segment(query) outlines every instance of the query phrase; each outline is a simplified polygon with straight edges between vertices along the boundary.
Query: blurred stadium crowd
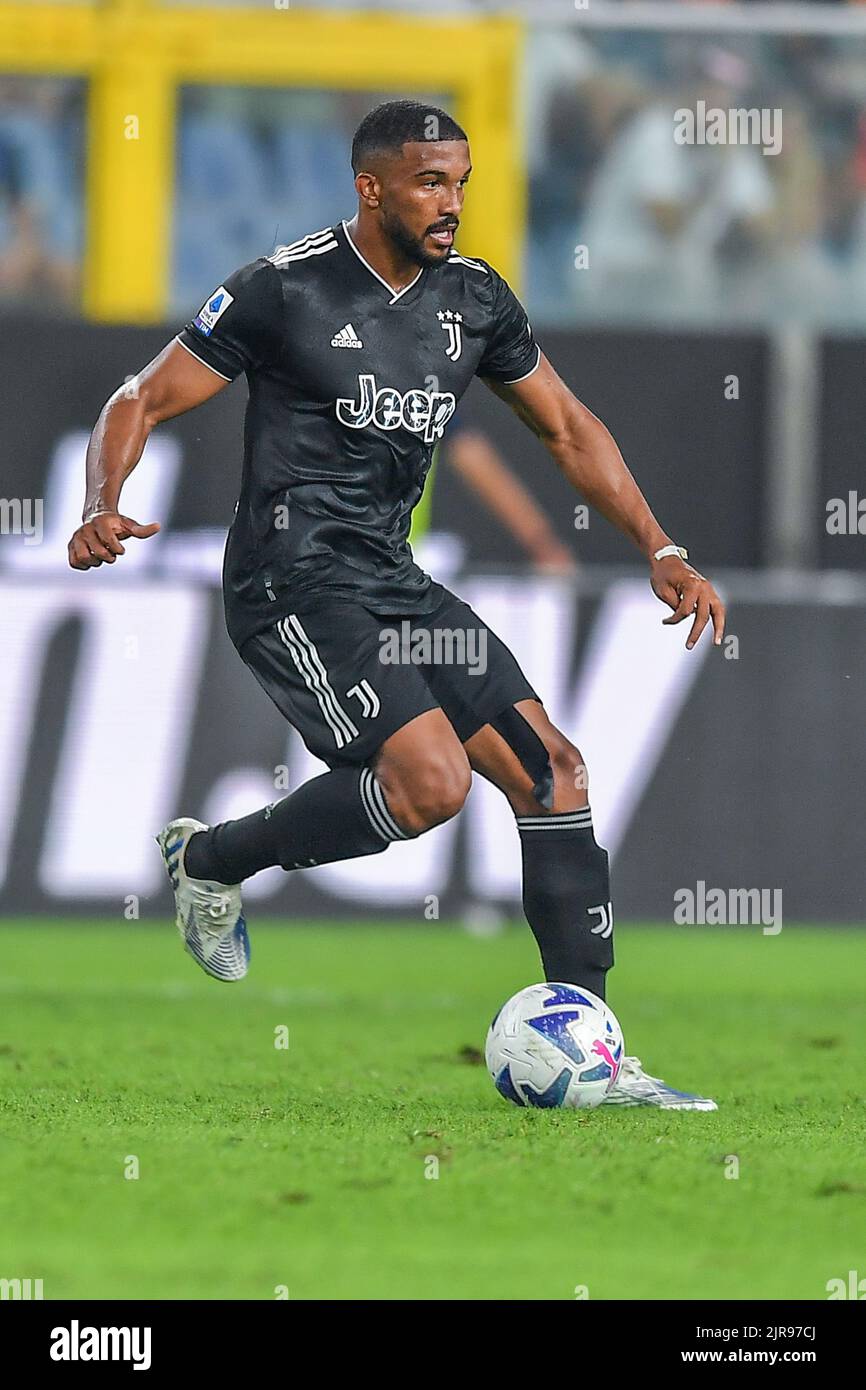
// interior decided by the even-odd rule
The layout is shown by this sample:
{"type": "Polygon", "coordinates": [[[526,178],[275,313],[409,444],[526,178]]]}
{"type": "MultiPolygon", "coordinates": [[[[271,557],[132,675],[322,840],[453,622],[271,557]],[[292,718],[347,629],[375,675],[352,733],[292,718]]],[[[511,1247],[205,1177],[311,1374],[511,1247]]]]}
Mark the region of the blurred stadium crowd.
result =
{"type": "MultiPolygon", "coordinates": [[[[530,197],[523,295],[538,322],[556,324],[612,319],[624,322],[779,322],[794,317],[823,325],[859,325],[866,312],[866,37],[783,33],[690,33],[668,30],[544,26],[531,30],[526,48],[523,125],[530,197]],[[781,113],[781,149],[771,156],[755,145],[678,145],[673,138],[673,112],[701,101],[709,108],[762,108],[781,113]],[[587,247],[585,265],[576,267],[578,248],[587,247]]],[[[354,203],[347,149],[353,127],[378,96],[368,93],[190,86],[181,90],[174,205],[171,311],[183,314],[235,266],[350,212],[354,203]]],[[[74,312],[79,301],[83,229],[85,86],[80,80],[9,75],[0,78],[0,301],[74,312]]],[[[496,4],[451,1],[446,8],[495,12],[496,4]]],[[[447,90],[422,94],[447,106],[447,90]]]]}
{"type": "Polygon", "coordinates": [[[537,31],[529,46],[527,137],[531,186],[528,297],[545,318],[564,322],[593,315],[718,322],[806,317],[820,323],[862,322],[866,303],[866,124],[866,39],[776,34],[727,34],[716,39],[673,31],[537,31]],[[707,109],[759,109],[777,117],[780,152],[767,155],[755,144],[677,144],[673,137],[673,112],[704,102],[707,109]],[[587,246],[587,271],[572,273],[574,248],[587,246]]]}
{"type": "Polygon", "coordinates": [[[82,146],[83,90],[80,84],[68,81],[3,75],[0,79],[0,297],[5,300],[72,305],[77,302],[82,238],[83,150],[82,146]]]}

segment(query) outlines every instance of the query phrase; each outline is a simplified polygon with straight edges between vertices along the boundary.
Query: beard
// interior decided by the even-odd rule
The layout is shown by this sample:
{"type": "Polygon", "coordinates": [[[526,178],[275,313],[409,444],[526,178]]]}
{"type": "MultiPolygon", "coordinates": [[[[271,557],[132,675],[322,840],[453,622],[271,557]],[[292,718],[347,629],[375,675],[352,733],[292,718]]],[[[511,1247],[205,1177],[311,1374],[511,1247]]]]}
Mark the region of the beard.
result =
{"type": "MultiPolygon", "coordinates": [[[[447,258],[451,248],[443,248],[439,254],[426,248],[423,237],[419,238],[407,228],[405,224],[396,214],[383,210],[382,229],[396,247],[412,262],[424,268],[435,268],[441,266],[447,258]]],[[[433,224],[425,233],[438,228],[437,224],[433,224]]]]}

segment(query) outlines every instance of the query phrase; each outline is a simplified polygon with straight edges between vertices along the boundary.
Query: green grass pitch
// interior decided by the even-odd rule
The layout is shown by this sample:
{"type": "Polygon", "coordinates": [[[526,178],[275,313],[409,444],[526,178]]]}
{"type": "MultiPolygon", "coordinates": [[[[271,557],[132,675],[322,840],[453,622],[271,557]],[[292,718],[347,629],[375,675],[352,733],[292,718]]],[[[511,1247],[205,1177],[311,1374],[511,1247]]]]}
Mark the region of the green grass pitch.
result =
{"type": "Polygon", "coordinates": [[[862,936],[853,930],[791,928],[767,938],[756,928],[621,928],[609,995],[625,1029],[627,1048],[673,1085],[704,1090],[720,1102],[718,1114],[603,1109],[587,1113],[520,1110],[497,1096],[479,1056],[489,1019],[505,998],[540,975],[528,928],[481,940],[448,925],[284,925],[252,921],[252,974],[239,986],[210,982],[183,952],[171,925],[9,922],[0,925],[0,1277],[43,1278],[45,1298],[272,1298],[284,1287],[290,1298],[529,1299],[605,1299],[826,1298],[826,1281],[866,1269],[866,1041],[862,1002],[862,936]],[[289,1048],[274,1046],[285,1026],[289,1048]]]}

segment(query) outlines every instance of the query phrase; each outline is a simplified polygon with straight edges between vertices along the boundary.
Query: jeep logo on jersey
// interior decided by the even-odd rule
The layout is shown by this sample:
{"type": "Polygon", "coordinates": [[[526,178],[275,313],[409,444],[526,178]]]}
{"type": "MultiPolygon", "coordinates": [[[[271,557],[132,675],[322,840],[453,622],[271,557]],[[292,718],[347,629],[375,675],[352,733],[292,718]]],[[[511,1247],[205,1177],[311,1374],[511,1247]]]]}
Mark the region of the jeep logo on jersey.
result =
{"type": "Polygon", "coordinates": [[[448,421],[456,410],[456,398],[452,393],[430,392],[419,389],[409,390],[404,396],[394,388],[377,389],[374,374],[359,375],[359,398],[355,401],[345,398],[337,399],[336,414],[341,423],[355,429],[362,429],[371,424],[380,429],[388,431],[403,428],[420,435],[427,444],[441,436],[448,421]]]}

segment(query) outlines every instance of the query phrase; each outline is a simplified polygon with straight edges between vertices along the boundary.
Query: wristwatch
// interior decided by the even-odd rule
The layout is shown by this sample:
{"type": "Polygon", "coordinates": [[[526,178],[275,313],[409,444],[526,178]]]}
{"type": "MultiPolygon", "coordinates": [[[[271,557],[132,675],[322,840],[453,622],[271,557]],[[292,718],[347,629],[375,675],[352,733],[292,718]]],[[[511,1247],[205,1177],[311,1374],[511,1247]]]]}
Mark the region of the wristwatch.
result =
{"type": "Polygon", "coordinates": [[[677,555],[684,561],[688,559],[688,552],[686,548],[672,544],[661,548],[653,554],[653,558],[656,562],[667,557],[677,555]]]}

